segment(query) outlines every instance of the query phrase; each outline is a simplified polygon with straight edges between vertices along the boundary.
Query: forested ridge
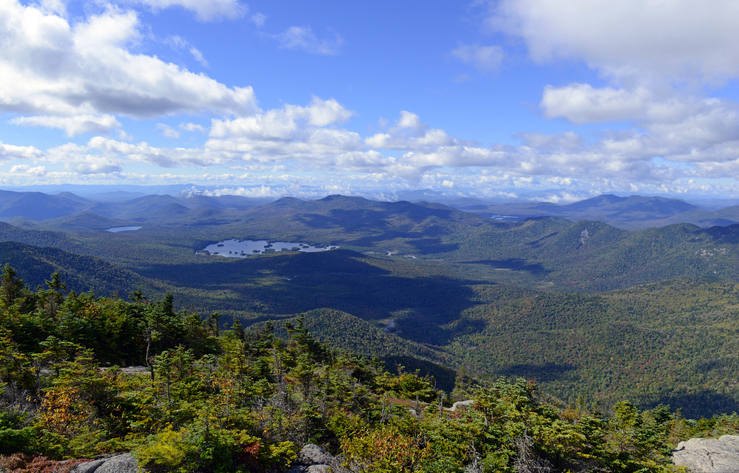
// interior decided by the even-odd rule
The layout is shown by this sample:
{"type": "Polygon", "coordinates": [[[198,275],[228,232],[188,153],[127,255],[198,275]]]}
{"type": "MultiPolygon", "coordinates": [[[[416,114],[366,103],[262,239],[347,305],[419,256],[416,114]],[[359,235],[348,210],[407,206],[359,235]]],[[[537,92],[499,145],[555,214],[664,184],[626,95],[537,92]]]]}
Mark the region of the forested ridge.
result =
{"type": "Polygon", "coordinates": [[[304,315],[278,327],[270,323],[247,330],[237,321],[224,331],[220,315],[175,311],[171,294],[153,302],[137,291],[127,300],[68,292],[58,273],[51,275],[44,288],[29,290],[7,264],[0,283],[0,466],[15,471],[35,471],[66,458],[84,458],[117,451],[132,451],[142,466],[153,472],[283,472],[305,442],[317,443],[338,456],[336,471],[402,472],[523,471],[669,471],[669,451],[679,441],[698,434],[711,435],[738,431],[739,416],[728,415],[690,422],[661,405],[646,411],[624,400],[604,412],[584,397],[568,405],[540,393],[534,383],[521,379],[477,381],[461,372],[451,393],[435,389],[433,379],[401,368],[387,372],[380,360],[363,357],[321,343],[311,335],[304,315]],[[475,404],[467,410],[448,411],[451,401],[474,398],[475,404]],[[143,369],[129,370],[130,365],[141,365],[143,369]]]}
{"type": "Polygon", "coordinates": [[[11,241],[2,241],[0,245],[0,261],[20,269],[27,284],[32,287],[43,285],[46,278],[54,272],[59,272],[62,278],[68,286],[75,288],[79,292],[93,292],[99,295],[127,294],[136,289],[144,289],[152,295],[160,293],[154,282],[146,279],[133,272],[112,264],[100,258],[82,256],[51,247],[39,247],[11,241]]]}

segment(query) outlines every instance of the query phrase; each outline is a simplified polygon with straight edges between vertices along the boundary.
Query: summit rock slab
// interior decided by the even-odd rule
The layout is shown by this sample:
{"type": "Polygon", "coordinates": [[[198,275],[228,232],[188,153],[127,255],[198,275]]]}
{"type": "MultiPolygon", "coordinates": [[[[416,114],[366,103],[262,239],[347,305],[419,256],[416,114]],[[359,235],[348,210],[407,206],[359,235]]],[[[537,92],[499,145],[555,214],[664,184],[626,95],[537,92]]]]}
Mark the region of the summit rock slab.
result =
{"type": "Polygon", "coordinates": [[[678,447],[672,454],[673,463],[678,466],[684,466],[692,473],[739,473],[739,436],[733,435],[726,435],[716,439],[695,438],[679,443],[678,447]]]}

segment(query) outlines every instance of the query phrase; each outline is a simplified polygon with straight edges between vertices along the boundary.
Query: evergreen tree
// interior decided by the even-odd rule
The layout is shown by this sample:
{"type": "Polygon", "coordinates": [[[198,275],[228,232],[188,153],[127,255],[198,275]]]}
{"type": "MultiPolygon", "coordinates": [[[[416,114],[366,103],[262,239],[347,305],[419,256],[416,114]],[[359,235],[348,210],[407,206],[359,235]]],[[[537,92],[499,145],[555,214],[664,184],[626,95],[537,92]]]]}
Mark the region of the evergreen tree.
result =
{"type": "Polygon", "coordinates": [[[13,304],[24,295],[26,288],[23,282],[18,276],[16,271],[7,262],[3,268],[2,278],[0,282],[0,300],[5,306],[9,306],[13,304]]]}

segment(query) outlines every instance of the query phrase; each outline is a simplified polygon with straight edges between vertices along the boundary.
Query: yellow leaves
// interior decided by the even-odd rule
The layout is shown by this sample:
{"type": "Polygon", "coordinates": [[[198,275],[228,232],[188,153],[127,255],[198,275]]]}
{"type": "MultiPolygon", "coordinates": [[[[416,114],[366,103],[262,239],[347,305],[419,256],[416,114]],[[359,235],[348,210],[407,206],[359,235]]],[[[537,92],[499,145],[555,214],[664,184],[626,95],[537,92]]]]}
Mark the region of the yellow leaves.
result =
{"type": "Polygon", "coordinates": [[[268,445],[267,451],[268,455],[266,459],[271,463],[282,465],[285,468],[297,457],[298,449],[295,444],[289,441],[280,442],[268,445]]]}
{"type": "Polygon", "coordinates": [[[136,455],[141,465],[155,464],[154,465],[172,468],[176,468],[182,464],[187,456],[187,452],[182,438],[184,432],[179,432],[173,431],[169,425],[164,431],[160,433],[150,442],[137,450],[136,455]]]}
{"type": "Polygon", "coordinates": [[[90,415],[90,407],[89,403],[82,401],[79,390],[73,387],[55,387],[47,390],[42,402],[41,410],[37,422],[42,427],[51,432],[59,434],[69,438],[75,434],[79,426],[85,422],[90,415]]]}

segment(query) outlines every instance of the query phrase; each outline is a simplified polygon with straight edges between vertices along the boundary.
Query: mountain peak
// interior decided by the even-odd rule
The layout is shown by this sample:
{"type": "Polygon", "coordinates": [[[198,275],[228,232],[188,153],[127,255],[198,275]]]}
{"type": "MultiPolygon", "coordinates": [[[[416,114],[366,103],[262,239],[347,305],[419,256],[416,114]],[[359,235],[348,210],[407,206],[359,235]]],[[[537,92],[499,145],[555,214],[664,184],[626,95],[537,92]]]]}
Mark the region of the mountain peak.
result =
{"type": "Polygon", "coordinates": [[[334,195],[329,195],[323,198],[318,200],[322,202],[341,201],[352,201],[356,202],[365,201],[370,201],[367,199],[362,197],[350,196],[346,196],[339,194],[332,194],[334,195]]]}

